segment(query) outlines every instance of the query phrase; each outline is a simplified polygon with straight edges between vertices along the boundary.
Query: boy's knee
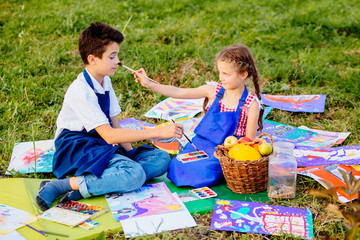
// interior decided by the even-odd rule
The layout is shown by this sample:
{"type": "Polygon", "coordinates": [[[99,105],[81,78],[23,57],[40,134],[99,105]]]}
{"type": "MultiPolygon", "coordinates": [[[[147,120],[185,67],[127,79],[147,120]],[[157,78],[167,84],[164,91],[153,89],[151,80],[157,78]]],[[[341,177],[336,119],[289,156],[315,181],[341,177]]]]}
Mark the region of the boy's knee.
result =
{"type": "Polygon", "coordinates": [[[164,166],[165,166],[167,170],[167,168],[171,160],[170,157],[170,155],[165,151],[157,149],[156,155],[157,157],[157,161],[158,161],[164,166]]]}
{"type": "Polygon", "coordinates": [[[129,162],[127,165],[126,169],[122,169],[123,173],[123,174],[117,176],[119,177],[115,182],[114,180],[114,185],[118,188],[117,192],[130,192],[135,190],[139,188],[145,183],[146,179],[146,174],[144,170],[140,164],[133,162],[129,162]]]}

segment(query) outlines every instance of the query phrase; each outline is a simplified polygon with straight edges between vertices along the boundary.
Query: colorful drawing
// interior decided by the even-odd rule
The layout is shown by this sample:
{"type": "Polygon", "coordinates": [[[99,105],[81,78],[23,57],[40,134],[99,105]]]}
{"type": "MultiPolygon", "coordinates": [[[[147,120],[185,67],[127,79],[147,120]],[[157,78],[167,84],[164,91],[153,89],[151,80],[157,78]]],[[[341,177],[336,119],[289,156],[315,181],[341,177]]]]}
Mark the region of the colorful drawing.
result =
{"type": "Polygon", "coordinates": [[[106,199],[114,217],[116,221],[124,220],[126,219],[154,215],[176,211],[183,209],[176,199],[171,193],[167,187],[164,182],[152,184],[145,185],[133,192],[129,193],[114,193],[105,195],[106,199]]]}
{"type": "Polygon", "coordinates": [[[274,95],[262,94],[262,98],[263,104],[268,106],[272,106],[278,109],[287,111],[296,112],[308,112],[319,113],[324,112],[325,105],[326,95],[294,95],[288,96],[274,95]]]}
{"type": "Polygon", "coordinates": [[[0,235],[5,235],[16,229],[21,227],[27,224],[37,220],[36,216],[28,212],[15,208],[5,205],[0,203],[0,235]]]}
{"type": "Polygon", "coordinates": [[[260,132],[258,132],[258,136],[261,133],[267,133],[271,134],[275,142],[276,141],[287,141],[295,143],[302,142],[309,139],[314,135],[316,135],[316,133],[311,131],[301,129],[288,125],[265,119],[263,122],[263,130],[260,132]]]}
{"type": "Polygon", "coordinates": [[[317,134],[311,137],[311,138],[307,140],[302,142],[298,142],[296,145],[300,146],[319,147],[326,147],[328,148],[334,146],[332,145],[341,144],[350,134],[350,132],[334,132],[321,130],[311,129],[305,126],[300,126],[299,129],[302,129],[314,132],[317,134]]]}
{"type": "Polygon", "coordinates": [[[54,140],[45,140],[41,141],[35,141],[35,148],[33,142],[16,143],[13,150],[10,162],[6,174],[10,174],[9,171],[17,171],[23,173],[44,172],[52,172],[52,162],[55,151],[54,140]]]}
{"type": "Polygon", "coordinates": [[[269,205],[262,203],[227,200],[216,199],[211,225],[211,229],[228,231],[247,232],[265,234],[279,235],[282,233],[291,234],[296,237],[300,237],[306,239],[313,239],[313,226],[311,213],[308,209],[304,210],[302,209],[279,206],[269,205]]]}
{"type": "Polygon", "coordinates": [[[360,145],[349,145],[351,146],[346,146],[331,148],[317,148],[301,146],[296,146],[294,150],[294,155],[297,161],[298,167],[319,166],[323,165],[338,164],[356,165],[360,164],[360,145]]]}
{"type": "Polygon", "coordinates": [[[144,121],[138,120],[137,119],[133,117],[134,118],[130,118],[122,120],[119,121],[120,126],[123,128],[135,130],[140,130],[144,129],[148,127],[151,128],[151,127],[155,127],[155,125],[144,121]]]}
{"type": "MultiPolygon", "coordinates": [[[[323,187],[328,188],[328,186],[323,182],[325,181],[329,183],[334,187],[339,187],[343,186],[346,187],[346,185],[339,170],[340,168],[349,174],[352,169],[353,171],[353,175],[356,179],[360,179],[360,171],[358,171],[356,167],[345,165],[324,165],[322,166],[308,167],[302,168],[298,168],[297,173],[303,175],[310,177],[314,179],[320,183],[323,187]]],[[[345,191],[337,190],[338,199],[342,202],[345,203],[358,198],[358,192],[351,198],[345,191]]]]}
{"type": "Polygon", "coordinates": [[[264,110],[263,118],[264,120],[269,113],[270,113],[273,108],[274,107],[265,107],[264,110]]]}
{"type": "Polygon", "coordinates": [[[147,112],[144,116],[151,118],[158,118],[163,119],[169,121],[172,119],[177,120],[175,119],[180,119],[185,120],[186,117],[191,118],[197,114],[203,111],[203,107],[202,109],[204,99],[182,99],[168,98],[163,101],[157,104],[147,112]]]}

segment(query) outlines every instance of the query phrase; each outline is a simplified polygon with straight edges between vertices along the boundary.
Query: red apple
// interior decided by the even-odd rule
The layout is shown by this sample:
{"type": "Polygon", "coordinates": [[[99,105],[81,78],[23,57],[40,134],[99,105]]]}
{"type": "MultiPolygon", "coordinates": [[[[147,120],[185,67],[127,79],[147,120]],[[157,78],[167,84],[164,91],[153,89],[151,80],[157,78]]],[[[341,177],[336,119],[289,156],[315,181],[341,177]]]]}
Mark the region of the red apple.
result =
{"type": "Polygon", "coordinates": [[[242,143],[251,142],[253,141],[249,138],[247,137],[241,137],[238,141],[238,143],[242,143]]]}
{"type": "Polygon", "coordinates": [[[264,140],[260,138],[256,138],[252,141],[255,142],[249,146],[251,146],[256,149],[258,150],[260,145],[264,142],[264,140]]]}

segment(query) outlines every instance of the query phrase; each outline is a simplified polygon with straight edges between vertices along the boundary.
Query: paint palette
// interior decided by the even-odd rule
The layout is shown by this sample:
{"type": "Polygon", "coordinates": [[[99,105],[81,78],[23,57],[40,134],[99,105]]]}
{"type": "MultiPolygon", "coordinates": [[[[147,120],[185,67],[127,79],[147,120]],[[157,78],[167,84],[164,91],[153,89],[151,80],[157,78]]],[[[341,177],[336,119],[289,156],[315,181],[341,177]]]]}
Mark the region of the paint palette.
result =
{"type": "Polygon", "coordinates": [[[202,150],[200,151],[198,151],[187,153],[177,155],[177,159],[182,162],[185,163],[187,163],[195,161],[203,160],[209,158],[209,156],[202,150]]]}
{"type": "Polygon", "coordinates": [[[214,191],[207,187],[201,187],[203,188],[199,188],[191,190],[198,198],[203,199],[210,198],[218,196],[217,195],[214,191]]]}

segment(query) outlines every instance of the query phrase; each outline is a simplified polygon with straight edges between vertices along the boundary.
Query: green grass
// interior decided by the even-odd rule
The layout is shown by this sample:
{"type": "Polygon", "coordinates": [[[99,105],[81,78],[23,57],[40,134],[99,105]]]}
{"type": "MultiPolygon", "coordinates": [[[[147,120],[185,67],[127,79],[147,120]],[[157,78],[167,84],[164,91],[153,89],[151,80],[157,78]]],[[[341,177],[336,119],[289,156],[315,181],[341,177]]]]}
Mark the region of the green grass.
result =
{"type": "MultiPolygon", "coordinates": [[[[179,1],[157,0],[107,1],[49,1],[4,1],[0,2],[0,117],[0,174],[4,175],[15,142],[50,139],[54,136],[56,118],[60,110],[65,91],[83,68],[77,49],[77,43],[80,32],[95,20],[107,23],[124,32],[125,40],[121,46],[119,56],[122,62],[133,68],[145,67],[149,75],[163,82],[179,86],[198,86],[207,81],[217,81],[217,75],[213,63],[214,55],[226,46],[235,43],[242,43],[248,46],[252,52],[262,79],[262,92],[273,94],[327,94],[325,113],[319,114],[292,113],[275,110],[269,114],[268,119],[296,126],[304,125],[331,131],[348,131],[352,133],[343,145],[358,145],[360,122],[360,21],[360,5],[358,1],[349,0],[339,1],[288,1],[282,0],[264,1],[256,0],[240,1],[236,0],[220,1],[183,0],[179,1]]],[[[123,110],[120,118],[134,117],[156,123],[161,121],[145,119],[141,115],[165,97],[152,93],[135,83],[130,73],[120,68],[112,79],[115,90],[123,110]]],[[[311,187],[320,188],[314,180],[300,177],[298,181],[297,200],[273,203],[289,206],[309,207],[314,214],[314,229],[316,238],[327,237],[341,239],[345,231],[340,220],[323,210],[326,201],[305,195],[305,191],[311,187]]],[[[196,217],[201,226],[194,229],[160,234],[157,238],[194,238],[203,239],[262,238],[257,235],[216,232],[208,230],[211,215],[196,217]]],[[[287,239],[287,237],[268,237],[272,239],[287,239]]],[[[107,237],[122,237],[121,233],[107,237]]]]}

